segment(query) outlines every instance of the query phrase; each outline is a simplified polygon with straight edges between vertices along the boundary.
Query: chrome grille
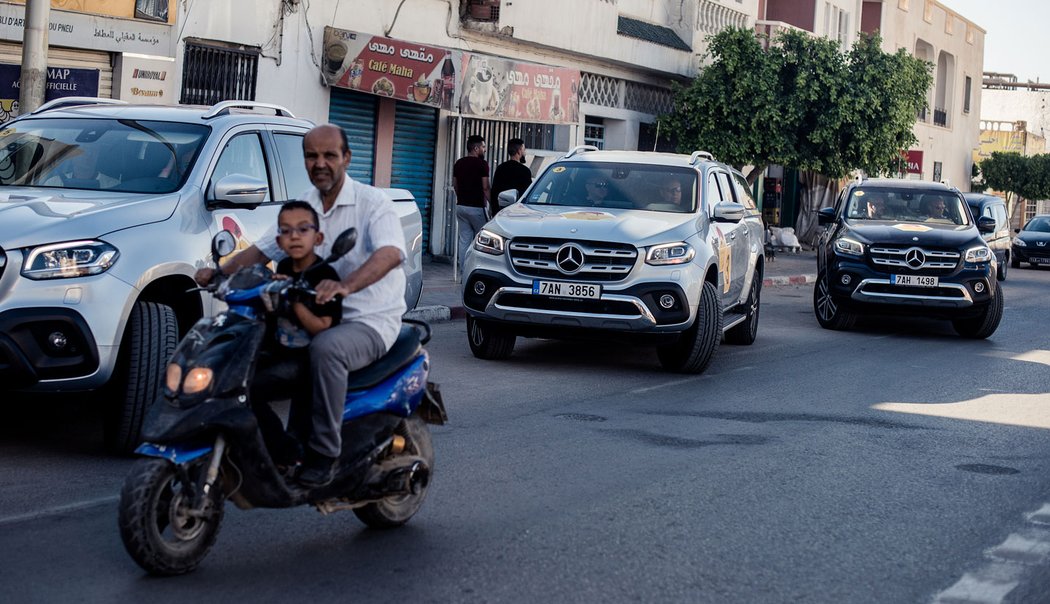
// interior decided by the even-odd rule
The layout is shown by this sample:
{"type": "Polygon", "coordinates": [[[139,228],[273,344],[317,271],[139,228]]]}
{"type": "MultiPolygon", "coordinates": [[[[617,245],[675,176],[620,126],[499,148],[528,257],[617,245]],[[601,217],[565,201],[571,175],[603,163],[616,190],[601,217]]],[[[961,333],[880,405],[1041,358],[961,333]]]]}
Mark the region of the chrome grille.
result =
{"type": "Polygon", "coordinates": [[[955,269],[959,262],[961,255],[958,251],[929,249],[913,246],[904,247],[874,246],[870,248],[871,261],[876,265],[894,268],[903,268],[917,271],[922,270],[949,271],[955,269]]]}
{"type": "Polygon", "coordinates": [[[619,243],[580,241],[569,241],[540,238],[519,238],[511,241],[508,248],[512,266],[521,274],[532,277],[565,279],[570,278],[588,281],[614,282],[625,279],[631,271],[637,259],[638,253],[636,248],[627,244],[619,243]],[[582,259],[577,270],[568,270],[559,265],[558,259],[560,250],[564,257],[570,247],[582,253],[582,259]]]}

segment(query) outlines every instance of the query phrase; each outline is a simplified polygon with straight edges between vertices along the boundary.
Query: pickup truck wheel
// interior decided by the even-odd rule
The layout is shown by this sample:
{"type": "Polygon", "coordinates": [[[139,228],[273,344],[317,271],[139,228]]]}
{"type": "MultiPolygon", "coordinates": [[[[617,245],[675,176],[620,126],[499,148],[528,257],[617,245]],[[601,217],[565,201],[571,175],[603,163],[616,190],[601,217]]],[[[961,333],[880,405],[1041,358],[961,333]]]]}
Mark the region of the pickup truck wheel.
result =
{"type": "Polygon", "coordinates": [[[831,293],[830,280],[824,270],[818,276],[814,289],[814,313],[821,327],[832,330],[849,330],[853,325],[856,318],[854,314],[844,309],[842,303],[835,300],[831,293]]]}
{"type": "Polygon", "coordinates": [[[723,316],[719,296],[713,284],[705,281],[702,287],[698,308],[697,317],[692,326],[673,344],[662,346],[657,349],[658,357],[663,367],[668,370],[677,372],[698,374],[703,372],[710,362],[722,339],[723,316]]]}
{"type": "Polygon", "coordinates": [[[106,403],[108,408],[105,426],[105,440],[107,449],[114,453],[123,454],[132,452],[141,442],[141,433],[146,413],[159,395],[165,373],[165,365],[174,353],[178,337],[177,319],[172,307],[152,302],[138,302],[133,307],[125,333],[118,361],[117,373],[113,380],[116,387],[112,389],[106,403]]]}
{"type": "Polygon", "coordinates": [[[1008,264],[1005,260],[998,264],[997,273],[996,277],[998,281],[1005,281],[1007,277],[1008,271],[1008,264]]]}
{"type": "Polygon", "coordinates": [[[756,272],[753,278],[748,298],[745,304],[746,308],[746,319],[726,332],[725,339],[727,344],[750,345],[755,341],[757,336],[760,305],[761,283],[761,275],[756,272]]]}
{"type": "Polygon", "coordinates": [[[469,345],[471,350],[475,357],[488,360],[499,360],[508,358],[511,354],[515,345],[516,336],[487,321],[476,319],[468,315],[466,320],[469,345]]]}
{"type": "Polygon", "coordinates": [[[953,326],[957,333],[963,337],[975,339],[985,339],[995,332],[1002,318],[1004,303],[1001,288],[996,281],[993,299],[986,307],[981,315],[967,319],[958,319],[953,321],[953,326]]]}

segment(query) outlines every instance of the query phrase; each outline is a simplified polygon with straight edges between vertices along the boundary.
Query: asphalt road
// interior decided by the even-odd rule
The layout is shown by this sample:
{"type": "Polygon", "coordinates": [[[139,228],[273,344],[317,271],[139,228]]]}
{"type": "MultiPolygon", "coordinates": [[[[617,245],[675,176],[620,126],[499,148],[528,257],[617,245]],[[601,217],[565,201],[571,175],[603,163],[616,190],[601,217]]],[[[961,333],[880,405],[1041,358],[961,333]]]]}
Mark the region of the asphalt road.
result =
{"type": "Polygon", "coordinates": [[[103,456],[94,410],[78,401],[35,398],[13,407],[0,428],[0,592],[3,602],[216,601],[421,602],[815,602],[1050,601],[1050,524],[1050,438],[1050,397],[1047,386],[1050,271],[1012,270],[1005,285],[1006,312],[998,332],[985,342],[959,339],[947,323],[913,320],[865,320],[850,332],[822,331],[811,314],[811,286],[766,289],[758,341],[752,347],[722,346],[705,375],[685,376],[663,373],[652,350],[614,345],[520,340],[511,360],[485,363],[470,356],[462,321],[438,324],[430,347],[434,381],[441,383],[451,423],[433,430],[438,465],[426,505],[405,528],[384,532],[366,531],[350,512],[325,517],[310,508],[242,512],[229,505],[218,543],[196,573],[166,580],[147,577],[125,554],[116,529],[116,497],[130,461],[103,456]]]}

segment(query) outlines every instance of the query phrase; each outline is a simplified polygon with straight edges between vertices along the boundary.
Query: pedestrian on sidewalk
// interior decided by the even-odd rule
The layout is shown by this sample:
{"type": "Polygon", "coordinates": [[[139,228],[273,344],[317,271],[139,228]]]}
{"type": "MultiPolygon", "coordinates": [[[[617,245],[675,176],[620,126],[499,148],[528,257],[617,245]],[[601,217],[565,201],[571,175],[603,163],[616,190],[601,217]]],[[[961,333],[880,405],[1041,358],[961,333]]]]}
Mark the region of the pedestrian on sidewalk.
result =
{"type": "Polygon", "coordinates": [[[515,189],[517,193],[516,199],[520,199],[522,195],[531,183],[533,178],[531,170],[525,165],[526,149],[524,141],[519,138],[513,138],[508,140],[507,149],[508,159],[497,167],[493,177],[489,208],[489,218],[493,218],[500,211],[499,194],[506,190],[515,189]]]}
{"type": "Polygon", "coordinates": [[[455,162],[453,169],[453,186],[457,201],[456,214],[458,226],[458,262],[461,272],[466,252],[475,237],[487,220],[485,210],[490,197],[489,165],[485,159],[486,145],[484,138],[479,135],[470,135],[467,140],[467,155],[455,162]]]}

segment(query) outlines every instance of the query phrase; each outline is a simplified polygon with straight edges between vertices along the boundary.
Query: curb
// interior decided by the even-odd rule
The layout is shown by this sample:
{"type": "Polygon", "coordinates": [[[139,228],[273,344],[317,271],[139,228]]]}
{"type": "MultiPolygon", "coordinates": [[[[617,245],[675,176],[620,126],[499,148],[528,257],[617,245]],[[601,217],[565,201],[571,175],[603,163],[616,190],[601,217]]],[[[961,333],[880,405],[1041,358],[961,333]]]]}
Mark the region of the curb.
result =
{"type": "MultiPolygon", "coordinates": [[[[418,307],[405,313],[402,318],[421,320],[431,323],[444,322],[463,319],[467,316],[463,306],[429,305],[418,307]]],[[[768,277],[763,280],[763,287],[772,287],[809,284],[816,281],[816,274],[805,274],[801,275],[768,277]]]]}
{"type": "Polygon", "coordinates": [[[763,279],[763,287],[771,287],[791,285],[801,285],[816,282],[816,274],[802,274],[804,275],[780,276],[771,277],[763,279]]]}

